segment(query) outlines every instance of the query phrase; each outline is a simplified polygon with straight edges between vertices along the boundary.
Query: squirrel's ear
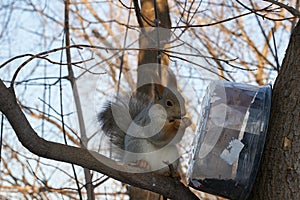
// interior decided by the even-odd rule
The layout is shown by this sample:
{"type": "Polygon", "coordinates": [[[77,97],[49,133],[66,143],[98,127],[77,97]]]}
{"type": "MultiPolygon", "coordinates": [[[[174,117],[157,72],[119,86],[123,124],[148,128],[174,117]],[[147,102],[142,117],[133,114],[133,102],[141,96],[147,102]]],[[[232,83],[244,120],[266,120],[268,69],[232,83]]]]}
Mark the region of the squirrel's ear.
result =
{"type": "Polygon", "coordinates": [[[162,76],[161,80],[162,79],[161,83],[169,88],[177,89],[178,88],[177,85],[177,80],[175,75],[171,69],[170,67],[162,67],[162,76]]]}

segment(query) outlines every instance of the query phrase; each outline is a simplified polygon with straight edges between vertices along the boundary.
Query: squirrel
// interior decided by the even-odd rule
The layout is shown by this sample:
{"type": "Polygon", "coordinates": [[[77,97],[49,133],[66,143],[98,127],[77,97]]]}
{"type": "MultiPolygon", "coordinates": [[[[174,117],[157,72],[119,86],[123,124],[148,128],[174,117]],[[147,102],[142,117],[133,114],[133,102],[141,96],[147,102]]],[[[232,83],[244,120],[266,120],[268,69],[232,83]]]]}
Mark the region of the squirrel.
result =
{"type": "Polygon", "coordinates": [[[177,169],[179,162],[179,156],[176,144],[180,142],[186,128],[191,124],[191,120],[185,116],[186,112],[184,105],[185,101],[183,97],[177,89],[172,87],[168,88],[158,83],[151,83],[145,86],[152,91],[147,94],[140,91],[135,92],[133,95],[116,97],[114,101],[110,101],[106,103],[103,110],[97,116],[103,131],[110,139],[115,146],[117,154],[123,162],[136,165],[148,171],[152,170],[164,174],[168,174],[171,163],[173,169],[177,169]]]}

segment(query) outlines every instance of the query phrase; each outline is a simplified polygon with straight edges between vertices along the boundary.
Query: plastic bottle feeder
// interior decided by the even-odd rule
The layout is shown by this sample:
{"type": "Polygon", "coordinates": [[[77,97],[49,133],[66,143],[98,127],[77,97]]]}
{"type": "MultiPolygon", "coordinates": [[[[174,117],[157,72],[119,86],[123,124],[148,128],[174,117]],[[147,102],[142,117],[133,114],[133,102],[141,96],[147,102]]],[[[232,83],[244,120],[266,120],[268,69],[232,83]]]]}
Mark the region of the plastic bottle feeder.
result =
{"type": "Polygon", "coordinates": [[[267,131],[271,102],[271,86],[269,85],[259,87],[243,84],[234,83],[222,81],[214,81],[208,86],[206,94],[203,100],[200,118],[197,129],[189,164],[188,175],[188,182],[190,186],[196,189],[216,195],[231,199],[246,199],[248,196],[254,183],[263,151],[267,131]]]}

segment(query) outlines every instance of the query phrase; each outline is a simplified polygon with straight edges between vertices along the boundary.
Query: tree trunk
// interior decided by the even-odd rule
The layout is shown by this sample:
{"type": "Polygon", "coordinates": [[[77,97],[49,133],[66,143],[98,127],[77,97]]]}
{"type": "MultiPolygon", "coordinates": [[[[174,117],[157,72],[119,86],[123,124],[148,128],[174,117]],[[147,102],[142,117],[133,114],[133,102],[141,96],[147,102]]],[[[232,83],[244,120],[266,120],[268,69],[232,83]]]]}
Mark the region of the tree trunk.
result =
{"type": "MultiPolygon", "coordinates": [[[[160,50],[167,46],[170,39],[170,31],[171,23],[169,13],[169,9],[167,0],[141,0],[141,12],[139,8],[138,1],[136,0],[135,3],[135,8],[137,17],[141,30],[139,38],[139,49],[140,47],[138,58],[138,69],[137,90],[147,94],[151,93],[152,88],[147,85],[140,87],[144,83],[152,83],[155,78],[155,76],[160,75],[161,81],[166,82],[166,75],[161,73],[161,68],[158,66],[162,65],[169,66],[169,58],[160,50]]],[[[134,187],[128,187],[128,192],[131,200],[158,200],[163,198],[162,196],[156,193],[134,187]]]]}
{"type": "Polygon", "coordinates": [[[137,17],[141,30],[139,37],[139,46],[138,65],[137,90],[147,94],[151,93],[151,87],[143,84],[153,83],[157,76],[159,76],[161,83],[166,85],[167,79],[167,74],[166,70],[162,70],[162,66],[169,66],[169,56],[162,50],[169,46],[169,42],[171,35],[171,29],[170,31],[171,23],[169,13],[168,0],[141,0],[141,11],[138,6],[137,0],[135,2],[135,6],[137,17]],[[141,85],[145,85],[142,88],[141,85]]]}
{"type": "MultiPolygon", "coordinates": [[[[158,47],[158,41],[161,49],[167,46],[170,39],[170,32],[171,24],[168,4],[167,0],[156,0],[156,5],[154,4],[155,0],[141,0],[141,7],[140,18],[139,22],[142,30],[140,35],[139,42],[139,47],[140,49],[138,57],[138,66],[149,63],[157,63],[158,59],[157,57],[159,52],[155,47],[158,47]],[[159,34],[157,39],[157,30],[159,34]],[[153,28],[155,27],[160,27],[157,29],[153,28]]],[[[169,58],[163,52],[161,55],[161,64],[168,66],[169,64],[169,58]]]]}
{"type": "Polygon", "coordinates": [[[300,199],[300,21],[297,25],[294,30],[293,30],[282,66],[274,86],[273,92],[271,112],[271,117],[269,123],[269,129],[264,154],[259,172],[252,192],[249,199],[275,200],[296,200],[300,199]]]}

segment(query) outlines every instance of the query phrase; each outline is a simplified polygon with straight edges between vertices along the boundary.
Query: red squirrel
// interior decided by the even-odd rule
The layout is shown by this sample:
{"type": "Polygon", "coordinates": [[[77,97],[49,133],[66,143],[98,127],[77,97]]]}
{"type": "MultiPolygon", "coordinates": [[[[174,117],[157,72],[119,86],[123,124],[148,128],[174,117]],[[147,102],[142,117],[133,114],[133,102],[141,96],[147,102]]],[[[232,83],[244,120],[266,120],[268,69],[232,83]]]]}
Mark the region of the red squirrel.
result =
{"type": "MultiPolygon", "coordinates": [[[[119,151],[117,151],[121,160],[126,163],[132,164],[136,164],[140,167],[146,170],[152,170],[164,174],[169,171],[168,164],[173,164],[173,169],[177,169],[179,156],[176,145],[181,140],[186,128],[191,124],[191,120],[186,117],[185,100],[176,87],[166,87],[153,81],[146,86],[152,91],[148,94],[138,91],[131,96],[122,96],[116,97],[114,101],[107,102],[102,111],[98,115],[98,120],[104,133],[109,136],[111,141],[119,151]]],[[[178,83],[174,80],[175,76],[172,72],[167,71],[168,75],[171,80],[173,85],[178,83]]]]}

